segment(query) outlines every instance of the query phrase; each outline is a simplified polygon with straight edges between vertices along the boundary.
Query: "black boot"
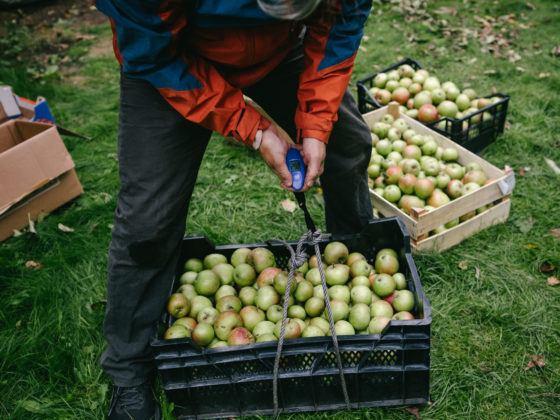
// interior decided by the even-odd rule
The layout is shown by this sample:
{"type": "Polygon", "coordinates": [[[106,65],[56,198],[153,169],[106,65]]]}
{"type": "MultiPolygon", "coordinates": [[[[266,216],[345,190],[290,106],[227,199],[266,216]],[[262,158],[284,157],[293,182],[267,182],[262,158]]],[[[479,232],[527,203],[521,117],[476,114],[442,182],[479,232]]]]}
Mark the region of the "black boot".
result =
{"type": "Polygon", "coordinates": [[[120,387],[114,386],[112,398],[107,420],[161,420],[161,411],[159,405],[156,401],[152,390],[151,381],[134,387],[120,387]]]}

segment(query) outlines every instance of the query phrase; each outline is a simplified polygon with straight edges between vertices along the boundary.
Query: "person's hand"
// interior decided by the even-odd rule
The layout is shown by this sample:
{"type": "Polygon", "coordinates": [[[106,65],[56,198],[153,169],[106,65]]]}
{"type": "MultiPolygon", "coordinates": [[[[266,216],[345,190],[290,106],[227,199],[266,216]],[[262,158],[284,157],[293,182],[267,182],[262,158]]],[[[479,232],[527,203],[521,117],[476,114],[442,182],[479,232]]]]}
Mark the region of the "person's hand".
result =
{"type": "Polygon", "coordinates": [[[324,171],[324,162],[326,154],[326,144],[315,138],[304,138],[303,143],[302,154],[306,168],[306,174],[304,186],[301,191],[305,191],[309,189],[324,171]]]}
{"type": "Polygon", "coordinates": [[[263,135],[261,144],[258,150],[260,153],[262,158],[272,171],[280,180],[280,184],[285,190],[294,191],[291,187],[292,183],[292,177],[286,164],[286,156],[289,149],[293,147],[280,133],[275,125],[271,124],[267,129],[263,130],[263,135]]]}

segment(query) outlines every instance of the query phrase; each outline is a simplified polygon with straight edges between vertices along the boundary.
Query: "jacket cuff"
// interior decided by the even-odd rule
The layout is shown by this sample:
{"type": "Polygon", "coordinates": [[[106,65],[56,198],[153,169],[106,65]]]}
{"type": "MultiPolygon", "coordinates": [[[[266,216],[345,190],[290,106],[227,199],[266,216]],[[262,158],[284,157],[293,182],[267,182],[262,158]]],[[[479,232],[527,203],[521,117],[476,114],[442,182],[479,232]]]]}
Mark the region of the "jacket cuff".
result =
{"type": "Polygon", "coordinates": [[[232,134],[235,139],[240,141],[251,147],[252,147],[254,141],[258,130],[264,130],[270,126],[270,122],[257,111],[256,109],[249,105],[247,105],[241,118],[235,130],[232,134]]]}
{"type": "Polygon", "coordinates": [[[310,137],[315,138],[327,144],[331,133],[334,121],[336,121],[336,113],[333,121],[319,117],[313,114],[297,111],[295,117],[295,122],[297,129],[298,136],[297,137],[297,143],[300,143],[302,139],[310,137]]]}

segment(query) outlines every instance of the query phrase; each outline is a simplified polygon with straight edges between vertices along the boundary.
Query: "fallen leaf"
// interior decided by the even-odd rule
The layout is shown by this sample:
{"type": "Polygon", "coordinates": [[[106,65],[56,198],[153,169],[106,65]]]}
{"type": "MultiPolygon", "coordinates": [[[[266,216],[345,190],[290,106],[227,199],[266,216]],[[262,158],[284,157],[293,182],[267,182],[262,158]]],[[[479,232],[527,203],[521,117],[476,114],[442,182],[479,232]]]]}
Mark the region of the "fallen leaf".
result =
{"type": "Polygon", "coordinates": [[[538,245],[531,244],[528,244],[524,245],[525,248],[530,249],[537,249],[538,247],[538,245]]]}
{"type": "Polygon", "coordinates": [[[560,228],[554,228],[549,231],[550,234],[556,237],[560,237],[560,228]]]}
{"type": "Polygon", "coordinates": [[[464,261],[461,261],[458,265],[459,268],[463,270],[469,269],[468,268],[468,263],[465,259],[464,261]]]}
{"type": "Polygon", "coordinates": [[[30,260],[26,262],[25,265],[26,268],[41,268],[42,266],[42,264],[34,261],[32,260],[30,260]]]}
{"type": "Polygon", "coordinates": [[[481,271],[479,267],[477,265],[475,268],[475,278],[478,280],[479,279],[481,275],[481,271]]]}
{"type": "Polygon", "coordinates": [[[555,162],[547,158],[545,158],[545,161],[552,170],[558,175],[560,175],[560,169],[556,164],[555,162]]]}
{"type": "Polygon", "coordinates": [[[524,170],[523,168],[519,168],[519,174],[520,176],[524,176],[525,175],[524,170]]]}
{"type": "Polygon", "coordinates": [[[421,418],[418,412],[420,410],[416,407],[405,407],[405,410],[411,414],[415,416],[416,419],[420,419],[421,418]]]}
{"type": "Polygon", "coordinates": [[[551,271],[555,270],[556,267],[554,265],[547,263],[549,262],[544,262],[540,267],[541,272],[545,273],[547,272],[551,272],[551,271]]]}
{"type": "Polygon", "coordinates": [[[547,278],[547,283],[548,285],[553,287],[559,284],[560,284],[560,280],[556,277],[555,276],[551,276],[547,278]]]}
{"type": "Polygon", "coordinates": [[[532,355],[528,364],[525,368],[526,371],[529,370],[534,367],[541,368],[543,368],[546,364],[543,357],[544,356],[532,355]]]}
{"type": "Polygon", "coordinates": [[[539,73],[538,76],[539,79],[548,78],[550,75],[550,73],[546,72],[548,73],[539,73]]]}
{"type": "Polygon", "coordinates": [[[516,70],[520,72],[525,72],[525,69],[523,67],[518,66],[517,65],[516,70]]]}
{"type": "Polygon", "coordinates": [[[74,229],[66,226],[60,223],[58,225],[58,229],[64,232],[74,232],[74,229]]]}
{"type": "Polygon", "coordinates": [[[491,368],[487,366],[482,365],[481,364],[480,369],[483,371],[487,373],[492,372],[492,368],[491,368]]]}
{"type": "Polygon", "coordinates": [[[536,8],[532,3],[528,2],[527,1],[526,6],[532,10],[536,10],[536,8]]]}
{"type": "Polygon", "coordinates": [[[286,199],[281,202],[282,208],[286,211],[293,213],[295,210],[297,206],[295,202],[289,199],[286,199]]]}
{"type": "Polygon", "coordinates": [[[551,54],[556,57],[560,56],[560,45],[555,46],[552,50],[551,53],[551,54]]]}
{"type": "Polygon", "coordinates": [[[22,322],[21,320],[18,320],[15,325],[15,327],[18,331],[21,328],[22,322]]]}

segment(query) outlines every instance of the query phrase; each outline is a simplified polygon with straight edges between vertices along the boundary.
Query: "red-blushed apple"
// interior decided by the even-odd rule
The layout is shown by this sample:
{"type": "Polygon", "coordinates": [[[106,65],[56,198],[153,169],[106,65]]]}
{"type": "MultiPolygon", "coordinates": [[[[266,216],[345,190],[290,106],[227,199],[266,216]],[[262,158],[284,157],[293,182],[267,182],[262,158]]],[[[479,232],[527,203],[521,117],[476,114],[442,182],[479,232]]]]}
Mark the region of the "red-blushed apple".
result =
{"type": "Polygon", "coordinates": [[[230,334],[227,340],[228,345],[232,346],[236,345],[240,345],[254,343],[255,339],[253,335],[246,328],[240,327],[236,327],[238,328],[233,329],[230,334]]]}
{"type": "Polygon", "coordinates": [[[414,307],[415,301],[413,293],[407,289],[397,290],[394,295],[392,304],[396,312],[405,311],[410,312],[414,307]]]}
{"type": "Polygon", "coordinates": [[[479,98],[477,102],[477,108],[480,109],[487,107],[491,105],[492,105],[492,101],[488,98],[479,98]]]}
{"type": "Polygon", "coordinates": [[[402,78],[406,77],[409,78],[413,76],[415,72],[413,67],[411,65],[407,64],[403,64],[398,67],[397,71],[398,71],[400,77],[402,78]]]}
{"type": "Polygon", "coordinates": [[[180,338],[191,337],[191,331],[190,331],[183,326],[181,325],[171,325],[165,332],[163,338],[167,340],[168,339],[173,339],[180,338]]]}
{"type": "MultiPolygon", "coordinates": [[[[422,152],[419,146],[413,144],[409,144],[403,148],[402,155],[404,159],[409,159],[413,160],[418,161],[422,155],[422,152]]],[[[409,173],[413,171],[408,171],[409,173]]]]}
{"type": "Polygon", "coordinates": [[[239,313],[242,318],[243,325],[247,330],[252,331],[256,325],[260,322],[265,320],[265,313],[260,309],[255,306],[251,305],[250,306],[246,306],[241,309],[239,313]]]}
{"type": "Polygon", "coordinates": [[[227,341],[231,331],[235,328],[243,326],[243,321],[241,315],[236,312],[232,311],[226,311],[219,314],[213,326],[214,328],[215,334],[220,340],[227,341]]]}
{"type": "MultiPolygon", "coordinates": [[[[302,329],[299,323],[294,319],[287,318],[286,321],[284,331],[284,339],[297,338],[301,336],[302,329]]],[[[282,320],[279,320],[275,325],[274,331],[274,335],[278,338],[280,337],[282,320]]]]}
{"type": "Polygon", "coordinates": [[[180,318],[186,316],[189,312],[191,307],[190,303],[185,296],[181,293],[173,293],[170,297],[168,301],[167,309],[169,314],[176,318],[180,318]]]}
{"type": "Polygon", "coordinates": [[[422,85],[419,83],[414,81],[414,78],[408,89],[411,94],[411,95],[415,95],[422,91],[422,85]]]}
{"type": "Polygon", "coordinates": [[[269,249],[262,247],[257,247],[252,250],[252,256],[254,268],[258,274],[268,267],[273,267],[276,265],[275,261],[275,257],[273,253],[269,249]]]}
{"type": "Polygon", "coordinates": [[[381,89],[375,93],[375,98],[378,103],[383,106],[388,104],[391,100],[392,99],[392,95],[390,91],[386,89],[381,89]]]}
{"type": "Polygon", "coordinates": [[[378,254],[375,259],[374,266],[377,273],[382,273],[391,275],[397,272],[399,268],[399,263],[398,258],[391,254],[378,254]]]}
{"type": "Polygon", "coordinates": [[[434,185],[431,180],[427,178],[418,179],[414,185],[414,191],[415,195],[421,199],[425,199],[431,196],[434,191],[434,185]]]}
{"type": "Polygon", "coordinates": [[[383,331],[387,326],[390,322],[390,318],[378,316],[379,317],[373,317],[370,322],[368,326],[368,333],[371,334],[379,334],[383,332],[383,331]]]}
{"type": "Polygon", "coordinates": [[[211,343],[215,336],[215,333],[212,325],[208,323],[198,323],[194,329],[192,333],[192,338],[199,346],[204,347],[211,343]]]}
{"type": "Polygon", "coordinates": [[[427,103],[427,104],[422,105],[418,110],[418,120],[419,120],[425,123],[430,123],[434,122],[439,119],[438,109],[432,104],[427,103]]]}
{"type": "Polygon", "coordinates": [[[460,180],[454,179],[449,182],[447,186],[447,194],[453,199],[460,197],[463,193],[463,184],[460,180]]]}
{"type": "Polygon", "coordinates": [[[408,89],[404,87],[400,86],[393,90],[392,95],[392,99],[398,102],[399,104],[403,105],[407,102],[410,97],[410,93],[408,89]]]}
{"type": "Polygon", "coordinates": [[[449,197],[443,191],[439,189],[435,189],[432,194],[428,200],[428,204],[431,206],[436,208],[444,205],[450,202],[451,201],[449,197]]]}
{"type": "Polygon", "coordinates": [[[197,325],[197,321],[193,318],[189,317],[181,317],[183,318],[176,319],[173,324],[174,325],[180,325],[189,330],[189,336],[190,338],[192,332],[196,326],[197,325]]]}
{"type": "Polygon", "coordinates": [[[462,181],[465,185],[471,182],[477,183],[478,185],[482,186],[486,183],[487,179],[486,175],[485,174],[482,170],[478,170],[474,169],[476,170],[471,170],[466,173],[463,178],[462,181]]]}
{"type": "Polygon", "coordinates": [[[257,278],[257,284],[259,288],[265,285],[272,285],[275,275],[282,271],[280,268],[274,267],[267,267],[260,273],[259,274],[257,278]]]}
{"type": "Polygon", "coordinates": [[[401,208],[406,214],[410,214],[412,208],[417,208],[422,209],[425,205],[425,201],[414,195],[403,195],[400,200],[398,204],[399,208],[401,208]]]}
{"type": "Polygon", "coordinates": [[[385,183],[389,185],[395,184],[397,183],[399,178],[403,175],[403,173],[402,169],[398,166],[390,166],[385,172],[385,183]]]}
{"type": "Polygon", "coordinates": [[[394,320],[411,320],[415,319],[414,315],[411,313],[407,311],[401,311],[396,313],[392,316],[393,321],[394,320]]]}
{"type": "Polygon", "coordinates": [[[407,173],[405,174],[399,178],[398,185],[401,190],[404,194],[412,194],[414,191],[414,186],[416,182],[417,179],[415,175],[411,173],[407,173]]]}

